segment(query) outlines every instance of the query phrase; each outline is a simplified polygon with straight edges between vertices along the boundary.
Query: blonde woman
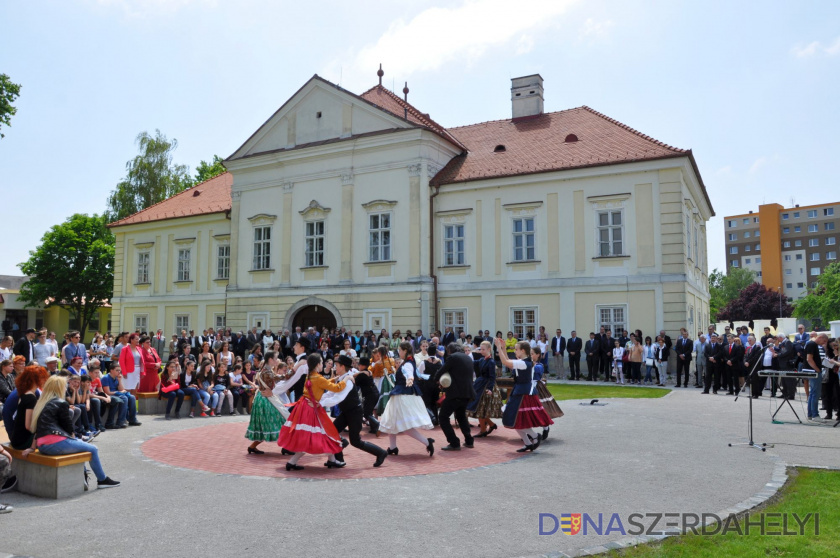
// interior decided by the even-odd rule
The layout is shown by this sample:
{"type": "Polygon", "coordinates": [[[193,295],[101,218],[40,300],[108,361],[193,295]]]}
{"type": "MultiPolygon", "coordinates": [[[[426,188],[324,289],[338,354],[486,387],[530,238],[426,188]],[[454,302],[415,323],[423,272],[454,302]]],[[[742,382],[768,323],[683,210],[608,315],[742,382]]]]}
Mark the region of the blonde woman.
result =
{"type": "Polygon", "coordinates": [[[21,452],[23,460],[36,450],[45,455],[62,455],[86,452],[91,453],[90,464],[97,479],[97,488],[107,488],[119,486],[120,482],[110,479],[105,473],[100,462],[97,446],[77,439],[73,433],[72,414],[69,403],[65,399],[67,385],[66,378],[57,375],[49,378],[45,384],[40,398],[34,407],[31,423],[35,424],[33,446],[21,452]]]}

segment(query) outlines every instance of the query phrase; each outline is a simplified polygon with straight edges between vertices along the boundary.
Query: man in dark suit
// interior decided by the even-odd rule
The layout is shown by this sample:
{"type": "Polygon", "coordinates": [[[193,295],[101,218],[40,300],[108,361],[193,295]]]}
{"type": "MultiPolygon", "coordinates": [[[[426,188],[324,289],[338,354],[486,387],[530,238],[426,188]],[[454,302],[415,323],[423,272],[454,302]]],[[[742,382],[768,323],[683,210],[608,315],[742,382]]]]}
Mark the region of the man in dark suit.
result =
{"type": "Polygon", "coordinates": [[[626,329],[622,329],[620,333],[618,338],[620,347],[625,348],[629,340],[629,337],[626,329]]]}
{"type": "MultiPolygon", "coordinates": [[[[779,370],[796,370],[796,351],[794,345],[784,333],[777,332],[777,345],[776,364],[779,370]]],[[[794,399],[798,380],[794,378],[786,378],[782,379],[772,378],[772,395],[775,396],[778,388],[781,387],[781,394],[784,399],[794,399]]]]}
{"type": "Polygon", "coordinates": [[[611,381],[611,371],[610,369],[612,361],[612,352],[615,340],[612,336],[611,330],[606,329],[600,342],[601,356],[600,368],[604,377],[604,381],[611,381]]]}
{"type": "Polygon", "coordinates": [[[729,371],[730,380],[729,395],[735,395],[736,391],[740,390],[741,384],[741,380],[744,376],[744,360],[745,352],[743,346],[734,342],[735,334],[730,334],[728,338],[728,344],[725,350],[724,359],[724,363],[729,371]]]}
{"type": "Polygon", "coordinates": [[[470,425],[466,416],[466,407],[476,396],[473,385],[474,360],[459,349],[457,344],[453,343],[447,346],[448,355],[445,360],[443,365],[434,376],[434,382],[439,383],[442,375],[448,373],[451,378],[451,385],[440,388],[446,395],[439,412],[439,421],[441,429],[446,437],[449,444],[441,449],[448,451],[461,450],[460,440],[456,435],[450,421],[450,417],[454,414],[457,422],[464,437],[464,447],[473,448],[473,438],[470,432],[470,425]]]}
{"type": "Polygon", "coordinates": [[[451,327],[445,327],[446,331],[443,337],[442,342],[442,346],[447,346],[451,343],[456,342],[456,337],[451,327]]]}
{"type": "Polygon", "coordinates": [[[573,330],[567,344],[567,348],[569,356],[569,363],[570,379],[575,380],[580,380],[580,361],[583,344],[581,339],[576,335],[576,331],[573,330]]]}
{"type": "Polygon", "coordinates": [[[684,372],[685,376],[683,387],[688,387],[691,357],[693,350],[693,341],[688,337],[688,332],[685,328],[681,328],[681,337],[678,339],[675,351],[677,355],[676,382],[676,387],[680,387],[681,374],[684,372]]]}
{"type": "Polygon", "coordinates": [[[202,345],[204,341],[202,335],[195,335],[193,330],[191,330],[189,340],[191,354],[196,358],[201,352],[202,345]]]}
{"type": "Polygon", "coordinates": [[[411,343],[413,347],[415,354],[420,352],[420,346],[422,342],[427,340],[423,335],[421,330],[417,329],[415,336],[411,343]]]}
{"type": "MultiPolygon", "coordinates": [[[[247,346],[248,351],[251,351],[255,345],[261,341],[261,337],[258,333],[256,327],[252,327],[246,338],[247,346]]],[[[264,350],[268,350],[268,348],[264,348],[264,350]]]]}
{"type": "Polygon", "coordinates": [[[30,328],[25,331],[25,334],[18,339],[13,348],[14,355],[22,355],[26,360],[27,365],[34,360],[34,341],[36,334],[35,329],[30,328]]]}
{"type": "MultiPolygon", "coordinates": [[[[340,411],[339,416],[335,419],[334,425],[340,434],[346,426],[349,432],[350,445],[375,456],[376,460],[373,466],[378,467],[383,463],[388,454],[386,450],[371,443],[362,441],[360,434],[362,429],[363,421],[363,408],[358,393],[358,389],[354,388],[350,390],[344,400],[337,404],[340,411]]],[[[335,370],[340,380],[353,381],[352,359],[345,355],[339,355],[335,360],[335,370]]],[[[343,450],[335,455],[340,468],[344,462],[343,450]]]]}
{"type": "Polygon", "coordinates": [[[596,381],[598,378],[598,373],[600,362],[600,353],[601,355],[600,343],[594,332],[590,332],[590,337],[584,348],[584,353],[586,356],[586,360],[588,371],[587,381],[596,381]]]}
{"type": "Polygon", "coordinates": [[[553,373],[562,380],[565,374],[564,365],[564,354],[566,350],[566,339],[562,335],[562,330],[557,328],[556,334],[552,339],[550,348],[553,359],[553,373]]]}
{"type": "Polygon", "coordinates": [[[718,393],[721,383],[721,368],[720,364],[722,360],[724,346],[716,333],[711,333],[711,342],[706,345],[703,356],[706,360],[706,371],[704,381],[704,394],[708,394],[711,387],[714,394],[718,393]]]}

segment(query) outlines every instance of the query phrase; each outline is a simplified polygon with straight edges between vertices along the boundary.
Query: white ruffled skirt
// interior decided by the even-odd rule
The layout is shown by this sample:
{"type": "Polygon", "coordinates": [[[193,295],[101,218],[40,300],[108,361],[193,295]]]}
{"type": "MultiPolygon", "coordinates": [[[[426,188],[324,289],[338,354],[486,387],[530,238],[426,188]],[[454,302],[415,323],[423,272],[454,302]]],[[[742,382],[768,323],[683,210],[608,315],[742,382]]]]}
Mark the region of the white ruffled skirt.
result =
{"type": "Polygon", "coordinates": [[[389,400],[381,417],[379,431],[388,434],[397,434],[413,428],[418,428],[430,430],[434,428],[424,403],[422,397],[414,395],[392,395],[389,400]]]}

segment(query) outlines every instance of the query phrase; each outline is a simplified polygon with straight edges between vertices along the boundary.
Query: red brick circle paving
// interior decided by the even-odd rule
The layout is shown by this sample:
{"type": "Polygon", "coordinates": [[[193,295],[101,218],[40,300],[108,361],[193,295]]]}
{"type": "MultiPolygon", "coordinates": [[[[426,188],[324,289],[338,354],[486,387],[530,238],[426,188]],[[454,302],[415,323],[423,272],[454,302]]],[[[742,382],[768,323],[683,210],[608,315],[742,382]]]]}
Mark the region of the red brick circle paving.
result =
{"type": "MultiPolygon", "coordinates": [[[[424,433],[436,440],[434,456],[430,458],[422,445],[409,436],[399,435],[397,441],[400,452],[399,456],[389,456],[380,468],[372,468],[375,457],[350,446],[345,449],[346,468],[330,470],[323,466],[327,456],[306,455],[298,463],[306,468],[302,471],[287,472],[284,468],[289,456],[281,455],[280,449],[275,442],[264,442],[260,446],[265,455],[247,454],[246,448],[250,443],[244,436],[247,426],[246,422],[235,422],[182,430],[152,438],[140,446],[143,454],[153,460],[173,466],[216,473],[266,477],[322,479],[356,479],[422,475],[457,471],[507,462],[528,455],[515,453],[522,443],[514,431],[500,427],[487,437],[475,439],[475,448],[451,452],[440,451],[447,442],[439,428],[424,433]]],[[[388,438],[384,434],[381,438],[365,433],[363,439],[383,447],[388,447],[388,438]]]]}

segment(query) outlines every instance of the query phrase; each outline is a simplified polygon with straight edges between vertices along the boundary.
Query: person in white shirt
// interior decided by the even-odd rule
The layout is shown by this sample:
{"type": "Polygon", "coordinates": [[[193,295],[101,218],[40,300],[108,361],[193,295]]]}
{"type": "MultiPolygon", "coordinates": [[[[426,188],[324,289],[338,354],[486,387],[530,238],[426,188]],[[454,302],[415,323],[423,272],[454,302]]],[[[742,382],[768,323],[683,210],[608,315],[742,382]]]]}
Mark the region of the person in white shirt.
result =
{"type": "Polygon", "coordinates": [[[40,330],[37,335],[37,341],[33,349],[35,359],[41,367],[46,367],[47,358],[52,357],[56,355],[56,348],[52,345],[46,342],[47,340],[47,334],[46,330],[40,330]]]}
{"type": "Polygon", "coordinates": [[[617,383],[624,384],[623,365],[622,359],[626,348],[620,346],[619,340],[615,340],[613,352],[613,368],[617,383]]]}
{"type": "Polygon", "coordinates": [[[6,336],[0,340],[0,361],[5,360],[11,360],[13,357],[13,347],[14,341],[11,336],[6,336]]]}
{"type": "Polygon", "coordinates": [[[357,355],[356,351],[351,347],[351,341],[348,339],[344,341],[343,348],[339,354],[348,356],[352,359],[356,359],[357,355]]]}

